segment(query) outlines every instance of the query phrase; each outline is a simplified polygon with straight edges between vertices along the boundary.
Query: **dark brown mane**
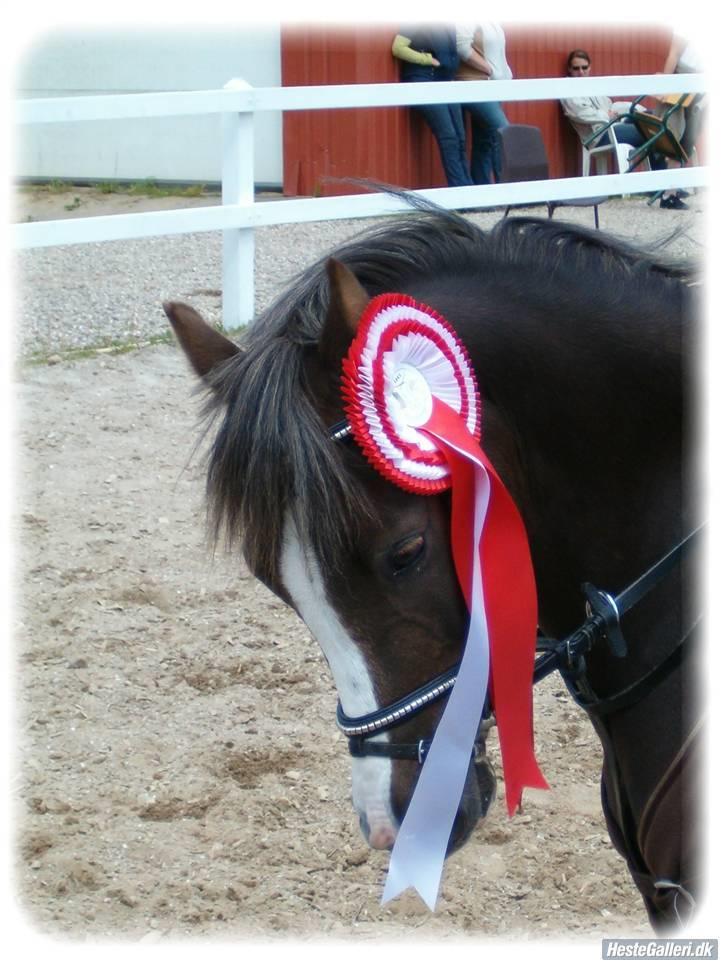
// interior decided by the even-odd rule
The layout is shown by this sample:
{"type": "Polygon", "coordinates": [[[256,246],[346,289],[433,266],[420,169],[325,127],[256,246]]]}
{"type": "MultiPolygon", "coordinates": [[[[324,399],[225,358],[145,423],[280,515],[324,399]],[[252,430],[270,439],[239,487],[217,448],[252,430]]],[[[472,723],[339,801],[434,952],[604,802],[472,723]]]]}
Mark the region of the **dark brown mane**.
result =
{"type": "MultiPolygon", "coordinates": [[[[257,320],[246,335],[243,353],[232,358],[212,375],[208,414],[221,417],[210,452],[208,483],[211,532],[216,540],[224,536],[233,545],[240,543],[251,571],[270,584],[275,579],[286,513],[293,514],[300,535],[309,540],[319,557],[330,561],[372,512],[361,489],[343,465],[340,446],[332,443],[306,389],[305,360],[315,347],[328,304],[328,282],[323,259],[295,279],[289,289],[257,320]]],[[[691,269],[637,251],[601,233],[534,219],[514,219],[501,222],[488,233],[458,215],[437,209],[384,220],[381,225],[337,249],[332,255],[351,268],[370,295],[393,290],[405,292],[420,279],[436,277],[445,289],[449,278],[497,276],[502,266],[522,266],[524,297],[537,300],[540,281],[559,279],[568,301],[570,288],[589,293],[595,303],[643,303],[646,295],[674,288],[677,300],[691,269]]]]}

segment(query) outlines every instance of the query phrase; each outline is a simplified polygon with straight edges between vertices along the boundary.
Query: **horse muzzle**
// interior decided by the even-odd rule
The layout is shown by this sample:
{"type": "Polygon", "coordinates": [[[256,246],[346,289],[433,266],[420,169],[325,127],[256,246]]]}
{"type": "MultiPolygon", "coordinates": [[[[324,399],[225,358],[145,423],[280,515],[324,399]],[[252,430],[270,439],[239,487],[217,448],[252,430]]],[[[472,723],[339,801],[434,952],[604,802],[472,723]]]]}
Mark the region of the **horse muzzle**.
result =
{"type": "MultiPolygon", "coordinates": [[[[418,767],[426,759],[430,744],[429,739],[408,743],[401,743],[350,738],[350,748],[354,758],[359,759],[360,771],[366,765],[370,768],[369,779],[372,783],[378,768],[387,775],[387,788],[391,785],[392,807],[385,810],[383,801],[362,799],[363,804],[357,805],[361,830],[371,848],[388,850],[392,848],[402,819],[405,814],[419,774],[418,767]]],[[[493,723],[492,719],[483,723],[473,749],[459,806],[448,845],[448,854],[463,846],[480,819],[486,815],[496,795],[496,777],[486,751],[487,732],[493,723]]]]}

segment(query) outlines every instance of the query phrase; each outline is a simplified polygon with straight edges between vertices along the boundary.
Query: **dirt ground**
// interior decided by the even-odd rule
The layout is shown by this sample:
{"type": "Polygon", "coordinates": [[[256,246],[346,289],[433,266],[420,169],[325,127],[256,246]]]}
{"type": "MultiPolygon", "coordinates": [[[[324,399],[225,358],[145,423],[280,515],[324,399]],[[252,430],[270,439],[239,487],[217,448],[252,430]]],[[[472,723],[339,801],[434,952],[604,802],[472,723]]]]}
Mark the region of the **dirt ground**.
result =
{"type": "Polygon", "coordinates": [[[118,356],[98,353],[84,359],[23,367],[17,372],[17,734],[16,889],[24,916],[39,935],[50,939],[160,942],[194,940],[389,942],[531,940],[595,941],[605,936],[650,935],[639,897],[606,834],[599,802],[600,753],[589,724],[556,678],[542,683],[536,691],[536,747],[552,791],[526,793],[523,813],[508,821],[501,798],[465,848],[447,862],[437,911],[432,915],[412,891],[381,908],[380,898],[388,856],[367,849],[350,805],[349,753],[334,724],[335,692],[317,646],[296,616],[255,581],[237,558],[211,555],[204,542],[203,451],[194,453],[197,434],[194,382],[177,348],[158,345],[118,356]]]}

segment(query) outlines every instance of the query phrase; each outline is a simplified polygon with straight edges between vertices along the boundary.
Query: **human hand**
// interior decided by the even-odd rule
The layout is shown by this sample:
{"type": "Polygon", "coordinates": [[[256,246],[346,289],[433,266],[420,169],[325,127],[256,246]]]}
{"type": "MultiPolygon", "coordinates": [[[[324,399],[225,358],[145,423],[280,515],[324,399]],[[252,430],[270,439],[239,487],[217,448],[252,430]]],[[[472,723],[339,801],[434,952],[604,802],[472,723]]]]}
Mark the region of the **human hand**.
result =
{"type": "Polygon", "coordinates": [[[440,67],[440,63],[432,54],[431,57],[432,66],[436,67],[440,67]]]}

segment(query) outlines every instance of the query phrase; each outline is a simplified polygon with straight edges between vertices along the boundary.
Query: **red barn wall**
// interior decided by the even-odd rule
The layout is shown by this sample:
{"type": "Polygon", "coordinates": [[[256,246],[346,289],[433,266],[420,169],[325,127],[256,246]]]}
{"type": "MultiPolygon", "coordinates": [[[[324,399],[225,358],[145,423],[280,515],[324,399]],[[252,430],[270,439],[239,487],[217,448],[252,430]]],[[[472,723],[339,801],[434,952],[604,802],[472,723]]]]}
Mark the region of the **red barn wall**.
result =
{"type": "MultiPolygon", "coordinates": [[[[410,108],[370,108],[285,112],[283,120],[284,195],[337,195],[357,191],[350,185],[337,184],[333,179],[364,178],[410,188],[438,187],[446,185],[434,139],[426,125],[410,108]]],[[[507,55],[515,78],[564,76],[566,53],[577,47],[587,50],[592,58],[592,75],[652,74],[661,70],[670,44],[671,30],[656,25],[597,26],[505,25],[507,55]]],[[[397,82],[399,69],[390,49],[398,24],[372,26],[287,25],[282,28],[282,82],[283,86],[397,82]]],[[[543,133],[553,178],[580,174],[580,155],[576,135],[564,118],[558,101],[508,103],[504,107],[510,122],[537,125],[543,133]]]]}

